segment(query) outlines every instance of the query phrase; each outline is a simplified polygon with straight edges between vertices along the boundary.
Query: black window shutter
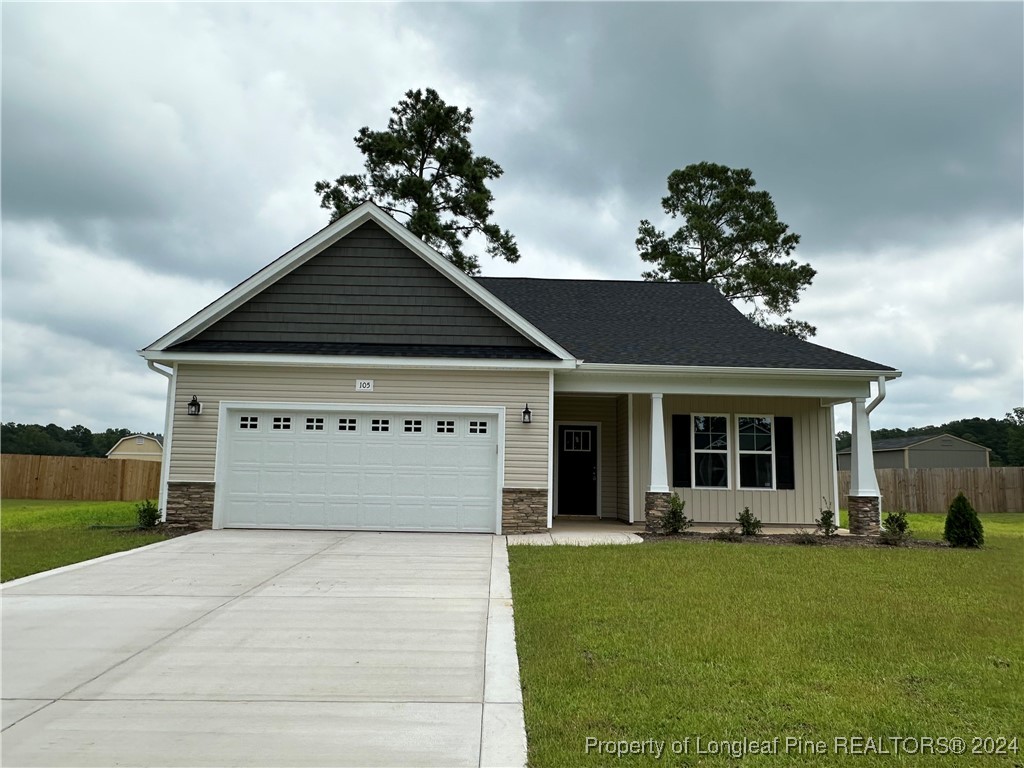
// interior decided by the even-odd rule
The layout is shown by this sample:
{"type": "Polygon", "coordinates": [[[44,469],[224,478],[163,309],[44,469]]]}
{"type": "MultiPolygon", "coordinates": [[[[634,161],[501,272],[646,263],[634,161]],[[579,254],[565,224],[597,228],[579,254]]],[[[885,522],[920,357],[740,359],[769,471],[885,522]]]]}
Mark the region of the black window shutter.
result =
{"type": "Polygon", "coordinates": [[[690,471],[691,419],[690,415],[672,415],[672,487],[687,488],[691,487],[690,471]]]}
{"type": "Polygon", "coordinates": [[[795,458],[793,428],[793,417],[778,416],[774,418],[776,462],[776,488],[780,490],[795,490],[795,458]]]}

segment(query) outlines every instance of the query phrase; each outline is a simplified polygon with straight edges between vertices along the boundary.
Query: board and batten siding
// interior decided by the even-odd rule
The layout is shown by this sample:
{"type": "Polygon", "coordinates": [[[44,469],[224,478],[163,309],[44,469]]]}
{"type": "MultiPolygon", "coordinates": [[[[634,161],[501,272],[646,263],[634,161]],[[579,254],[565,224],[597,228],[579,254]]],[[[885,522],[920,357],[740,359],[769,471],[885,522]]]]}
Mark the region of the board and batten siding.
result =
{"type": "Polygon", "coordinates": [[[169,476],[171,482],[214,482],[219,404],[223,401],[294,402],[364,405],[409,405],[506,407],[504,487],[547,489],[549,417],[547,408],[549,380],[548,371],[446,370],[271,366],[178,364],[169,476]],[[185,407],[194,393],[203,405],[202,415],[188,417],[185,407]],[[374,379],[374,392],[355,392],[356,379],[374,379]],[[522,425],[522,409],[529,402],[534,423],[522,425]]]}
{"type": "Polygon", "coordinates": [[[616,410],[617,414],[616,427],[617,443],[616,466],[617,484],[616,505],[617,517],[621,520],[629,522],[629,395],[620,395],[616,400],[616,410]]]}
{"type": "Polygon", "coordinates": [[[617,453],[618,434],[617,425],[617,396],[577,396],[556,394],[554,404],[556,424],[600,424],[600,517],[618,517],[618,490],[617,453]]]}
{"type": "Polygon", "coordinates": [[[533,344],[374,222],[366,223],[279,279],[194,338],[198,341],[318,342],[467,345],[532,348],[533,344]]]}
{"type": "MultiPolygon", "coordinates": [[[[730,419],[730,482],[733,487],[727,490],[709,490],[686,488],[673,488],[686,503],[685,514],[696,521],[732,525],[743,508],[747,507],[765,524],[802,525],[812,527],[823,506],[833,504],[834,472],[830,450],[831,433],[828,407],[821,406],[818,399],[755,397],[692,396],[665,395],[663,404],[668,468],[672,468],[672,414],[727,414],[730,419]],[[736,489],[735,415],[758,415],[789,416],[793,418],[795,474],[796,489],[781,491],[736,489]]],[[[650,483],[650,396],[634,395],[634,438],[643,449],[634,453],[638,481],[634,496],[638,519],[643,519],[643,499],[650,483]]]]}

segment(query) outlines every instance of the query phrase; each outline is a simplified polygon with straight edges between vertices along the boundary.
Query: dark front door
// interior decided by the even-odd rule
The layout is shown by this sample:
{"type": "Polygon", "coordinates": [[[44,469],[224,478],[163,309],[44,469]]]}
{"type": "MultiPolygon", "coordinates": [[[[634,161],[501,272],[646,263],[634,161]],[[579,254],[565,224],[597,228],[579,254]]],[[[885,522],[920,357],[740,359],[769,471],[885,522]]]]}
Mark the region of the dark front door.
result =
{"type": "Polygon", "coordinates": [[[558,515],[597,515],[597,475],[598,455],[597,428],[593,426],[561,425],[558,429],[558,515]]]}

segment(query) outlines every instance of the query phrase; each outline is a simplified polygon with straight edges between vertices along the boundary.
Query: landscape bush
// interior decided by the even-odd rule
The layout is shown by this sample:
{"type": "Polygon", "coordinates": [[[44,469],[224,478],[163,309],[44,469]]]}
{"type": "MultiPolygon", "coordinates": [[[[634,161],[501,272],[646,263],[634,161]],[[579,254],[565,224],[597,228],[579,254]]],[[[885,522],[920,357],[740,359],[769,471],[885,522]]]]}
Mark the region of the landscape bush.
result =
{"type": "Polygon", "coordinates": [[[694,521],[684,515],[685,502],[679,498],[678,494],[673,493],[670,499],[670,503],[669,510],[662,519],[661,526],[664,531],[671,534],[676,534],[684,532],[692,526],[694,521]]]}
{"type": "Polygon", "coordinates": [[[829,538],[837,535],[838,527],[834,512],[830,509],[826,508],[821,510],[821,516],[815,522],[818,532],[825,537],[829,538]]]}
{"type": "Polygon", "coordinates": [[[136,506],[137,519],[139,528],[150,528],[155,527],[160,520],[161,515],[160,511],[154,502],[150,500],[145,500],[136,506]]]}
{"type": "Polygon", "coordinates": [[[906,544],[911,538],[911,530],[905,511],[894,512],[896,513],[891,512],[887,514],[882,522],[880,536],[881,542],[891,545],[897,546],[906,544]]]}
{"type": "Polygon", "coordinates": [[[751,536],[758,535],[762,529],[762,523],[757,517],[750,512],[749,507],[745,507],[736,520],[740,523],[741,534],[744,536],[751,536]]]}
{"type": "Polygon", "coordinates": [[[984,542],[983,526],[973,506],[961,491],[951,503],[946,517],[944,531],[944,539],[954,547],[980,547],[984,542]]]}

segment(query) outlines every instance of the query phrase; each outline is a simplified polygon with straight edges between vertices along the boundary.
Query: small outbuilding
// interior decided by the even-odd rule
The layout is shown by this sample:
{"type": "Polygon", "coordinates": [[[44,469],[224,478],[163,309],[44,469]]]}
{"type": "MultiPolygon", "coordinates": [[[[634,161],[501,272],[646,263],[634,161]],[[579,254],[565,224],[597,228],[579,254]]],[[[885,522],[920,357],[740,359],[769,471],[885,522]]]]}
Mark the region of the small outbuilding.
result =
{"type": "MultiPolygon", "coordinates": [[[[957,468],[990,467],[990,448],[949,434],[903,437],[873,441],[874,465],[876,469],[957,468]]],[[[838,470],[851,470],[851,448],[845,448],[837,452],[838,470]]]]}
{"type": "Polygon", "coordinates": [[[158,438],[148,435],[137,434],[123,437],[107,452],[107,458],[116,459],[124,459],[154,461],[161,461],[163,456],[163,447],[161,442],[158,438]]]}

